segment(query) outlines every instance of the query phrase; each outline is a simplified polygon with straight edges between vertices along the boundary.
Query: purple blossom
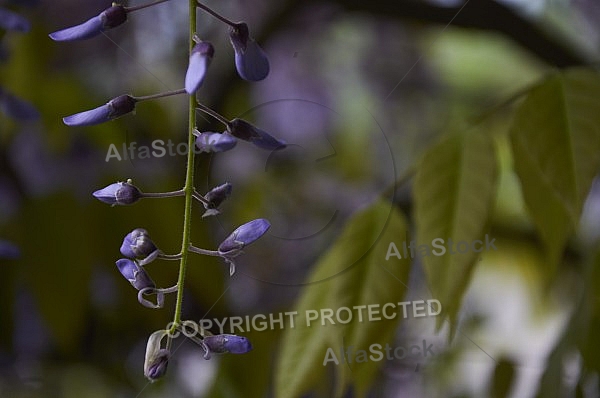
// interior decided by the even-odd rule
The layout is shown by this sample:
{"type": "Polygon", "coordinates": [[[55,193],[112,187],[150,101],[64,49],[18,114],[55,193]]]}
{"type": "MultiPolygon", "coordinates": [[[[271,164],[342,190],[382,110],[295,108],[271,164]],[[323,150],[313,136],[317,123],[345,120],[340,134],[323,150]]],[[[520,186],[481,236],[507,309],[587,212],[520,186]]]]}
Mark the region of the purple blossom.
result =
{"type": "Polygon", "coordinates": [[[100,190],[94,191],[93,196],[97,199],[112,206],[119,205],[130,205],[135,203],[142,198],[142,194],[140,190],[129,182],[116,182],[100,190]]]}
{"type": "Polygon", "coordinates": [[[227,128],[230,134],[240,139],[248,141],[257,146],[263,149],[270,150],[277,150],[284,149],[287,145],[284,141],[277,139],[266,132],[241,119],[236,118],[230,122],[227,128]]]}
{"type": "Polygon", "coordinates": [[[204,133],[197,134],[195,143],[197,148],[202,152],[222,152],[227,151],[232,149],[236,146],[237,142],[236,138],[231,135],[227,133],[203,132],[204,133]]]}
{"type": "Polygon", "coordinates": [[[165,375],[167,370],[170,353],[167,349],[160,349],[155,355],[153,359],[150,362],[145,368],[145,375],[149,381],[153,382],[165,375]]]}
{"type": "Polygon", "coordinates": [[[19,247],[8,241],[2,240],[0,240],[0,259],[18,259],[20,256],[20,251],[19,247]]]}
{"type": "Polygon", "coordinates": [[[99,124],[112,120],[131,112],[135,109],[136,99],[128,95],[122,95],[111,100],[106,104],[94,109],[62,118],[64,123],[69,126],[87,126],[99,124]]]}
{"type": "Polygon", "coordinates": [[[186,73],[185,82],[185,89],[188,94],[194,94],[203,83],[208,67],[214,55],[214,47],[210,43],[201,41],[194,46],[191,52],[189,60],[189,65],[186,73]]]}
{"type": "Polygon", "coordinates": [[[105,31],[120,25],[124,23],[127,19],[127,13],[124,7],[120,5],[115,5],[105,10],[98,15],[79,25],[54,32],[48,35],[55,41],[70,41],[88,39],[96,36],[105,31]]]}
{"type": "Polygon", "coordinates": [[[146,258],[157,253],[158,250],[145,229],[137,228],[125,236],[120,249],[121,254],[129,258],[146,258]]]}
{"type": "Polygon", "coordinates": [[[0,28],[7,30],[23,32],[28,32],[31,27],[29,22],[23,17],[18,14],[4,8],[0,8],[0,28]]]}
{"type": "Polygon", "coordinates": [[[247,338],[235,335],[227,334],[222,334],[220,335],[206,336],[203,340],[204,343],[211,352],[218,353],[224,353],[243,354],[251,351],[253,347],[247,338]]]}
{"type": "Polygon", "coordinates": [[[35,107],[28,102],[18,98],[0,88],[0,111],[8,116],[17,120],[26,121],[35,120],[39,118],[39,114],[35,107]]]}
{"type": "Polygon", "coordinates": [[[120,259],[116,261],[116,265],[120,272],[132,285],[135,288],[139,291],[140,290],[148,288],[155,288],[156,286],[154,282],[147,273],[144,268],[140,267],[135,261],[128,259],[120,259]]]}
{"type": "Polygon", "coordinates": [[[239,75],[244,79],[250,81],[259,81],[266,78],[270,69],[269,62],[266,54],[262,49],[249,34],[247,23],[241,22],[235,25],[237,26],[231,28],[229,34],[231,43],[234,49],[235,55],[235,64],[239,75]]]}
{"type": "Polygon", "coordinates": [[[221,254],[226,255],[236,253],[244,247],[252,243],[265,234],[270,227],[270,223],[265,219],[257,219],[244,224],[236,229],[219,245],[218,250],[221,254]]]}

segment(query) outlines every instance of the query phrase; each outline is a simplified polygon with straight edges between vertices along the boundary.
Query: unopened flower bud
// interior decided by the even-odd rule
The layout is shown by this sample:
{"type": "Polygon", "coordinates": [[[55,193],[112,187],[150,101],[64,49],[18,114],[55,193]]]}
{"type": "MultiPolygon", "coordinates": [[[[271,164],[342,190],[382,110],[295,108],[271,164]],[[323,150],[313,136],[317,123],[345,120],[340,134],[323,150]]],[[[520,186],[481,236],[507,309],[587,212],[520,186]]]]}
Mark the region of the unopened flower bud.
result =
{"type": "Polygon", "coordinates": [[[270,150],[277,150],[285,148],[288,145],[283,141],[277,139],[266,132],[241,119],[235,119],[231,120],[227,129],[231,135],[240,139],[248,141],[263,149],[270,150]]]}
{"type": "Polygon", "coordinates": [[[218,208],[224,200],[228,198],[232,191],[232,185],[228,182],[212,189],[207,193],[204,196],[208,203],[204,205],[207,210],[203,216],[204,217],[219,214],[218,208]]]}
{"type": "Polygon", "coordinates": [[[69,126],[87,126],[99,124],[112,120],[134,111],[137,100],[130,95],[122,95],[111,100],[106,104],[97,108],[62,118],[64,123],[69,126]]]}
{"type": "Polygon", "coordinates": [[[205,132],[201,133],[195,133],[196,137],[195,143],[197,148],[202,152],[223,152],[232,149],[236,146],[237,142],[236,138],[228,133],[205,132]]]}
{"type": "Polygon", "coordinates": [[[210,43],[201,41],[193,47],[190,55],[188,68],[186,73],[185,82],[185,89],[188,94],[192,94],[196,92],[203,83],[207,70],[214,55],[214,47],[210,43]]]}
{"type": "Polygon", "coordinates": [[[94,191],[93,196],[97,199],[112,206],[119,205],[130,205],[135,203],[142,198],[142,192],[128,181],[126,182],[120,182],[114,183],[100,190],[94,191]]]}
{"type": "Polygon", "coordinates": [[[105,31],[120,25],[127,21],[127,13],[124,7],[120,5],[114,5],[96,16],[81,24],[68,28],[54,32],[49,35],[54,41],[70,41],[88,39],[96,36],[105,31]]]}
{"type": "Polygon", "coordinates": [[[222,353],[243,354],[252,350],[252,346],[250,342],[247,338],[235,335],[227,334],[223,334],[219,335],[213,335],[204,337],[203,342],[210,351],[216,353],[222,353]]]}
{"type": "Polygon", "coordinates": [[[120,251],[124,256],[131,258],[138,258],[143,259],[155,254],[158,250],[145,229],[137,228],[126,235],[121,246],[120,251]]]}
{"type": "Polygon", "coordinates": [[[268,58],[266,54],[262,49],[249,34],[247,23],[241,22],[235,25],[237,26],[231,28],[229,34],[231,43],[234,49],[235,55],[235,63],[238,74],[244,79],[250,81],[260,81],[267,77],[270,69],[268,58]]]}
{"type": "Polygon", "coordinates": [[[128,259],[120,259],[116,261],[116,265],[120,272],[132,285],[135,288],[139,291],[140,290],[148,288],[155,288],[155,284],[154,282],[147,273],[144,268],[140,267],[135,261],[128,259]]]}
{"type": "Polygon", "coordinates": [[[144,367],[144,374],[152,383],[166,374],[170,352],[166,349],[161,349],[161,340],[167,335],[167,331],[161,330],[153,333],[148,340],[146,349],[144,367]]]}
{"type": "Polygon", "coordinates": [[[240,226],[235,230],[219,245],[218,250],[222,255],[234,254],[246,246],[252,243],[265,234],[270,227],[270,223],[264,219],[257,219],[240,226]]]}

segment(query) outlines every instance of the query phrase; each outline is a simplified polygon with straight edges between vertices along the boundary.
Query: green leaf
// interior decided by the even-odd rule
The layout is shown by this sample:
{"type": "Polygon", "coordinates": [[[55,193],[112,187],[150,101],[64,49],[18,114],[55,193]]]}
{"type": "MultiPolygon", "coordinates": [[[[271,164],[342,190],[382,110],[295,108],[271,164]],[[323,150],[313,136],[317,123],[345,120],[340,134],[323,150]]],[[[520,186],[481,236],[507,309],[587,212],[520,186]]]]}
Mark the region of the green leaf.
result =
{"type": "MultiPolygon", "coordinates": [[[[453,134],[429,150],[423,158],[416,175],[414,189],[415,215],[417,234],[417,245],[427,245],[436,253],[423,251],[423,260],[427,278],[434,298],[440,301],[444,310],[438,319],[438,329],[447,316],[450,320],[452,335],[455,331],[454,326],[464,293],[468,286],[473,269],[480,255],[470,248],[464,253],[456,252],[457,243],[463,241],[470,243],[476,240],[482,240],[485,246],[484,233],[490,217],[496,192],[498,169],[496,152],[491,138],[480,131],[473,133],[463,133],[453,134]],[[433,239],[443,239],[447,250],[443,254],[441,249],[433,248],[433,239]]],[[[493,237],[488,237],[491,243],[493,237]]],[[[442,244],[437,240],[436,245],[442,244]]]]}
{"type": "Polygon", "coordinates": [[[327,349],[332,348],[340,364],[334,365],[336,377],[336,396],[341,396],[351,382],[355,385],[359,396],[363,395],[372,384],[381,362],[371,361],[360,364],[345,364],[340,351],[341,347],[352,345],[354,350],[367,349],[372,344],[384,344],[390,341],[399,321],[400,315],[391,320],[369,321],[366,309],[362,310],[362,323],[358,318],[358,310],[351,308],[358,305],[396,303],[404,297],[409,271],[409,261],[393,258],[388,262],[384,262],[389,244],[405,234],[407,227],[404,216],[388,202],[380,201],[353,216],[336,242],[317,264],[309,279],[312,283],[306,285],[295,309],[298,313],[296,327],[285,331],[279,356],[279,363],[275,386],[275,396],[283,398],[294,398],[318,387],[328,370],[324,365],[327,349]],[[307,311],[320,311],[328,308],[335,312],[344,306],[352,310],[352,321],[346,324],[340,324],[339,319],[345,321],[349,318],[345,311],[333,316],[335,326],[320,316],[307,327],[306,319],[307,311]]]}
{"type": "Polygon", "coordinates": [[[523,103],[519,106],[510,131],[515,170],[520,180],[526,206],[544,242],[551,270],[556,268],[568,238],[578,223],[584,201],[600,165],[600,104],[597,99],[600,94],[600,75],[594,71],[582,69],[573,69],[551,76],[540,85],[532,89],[523,103]]]}

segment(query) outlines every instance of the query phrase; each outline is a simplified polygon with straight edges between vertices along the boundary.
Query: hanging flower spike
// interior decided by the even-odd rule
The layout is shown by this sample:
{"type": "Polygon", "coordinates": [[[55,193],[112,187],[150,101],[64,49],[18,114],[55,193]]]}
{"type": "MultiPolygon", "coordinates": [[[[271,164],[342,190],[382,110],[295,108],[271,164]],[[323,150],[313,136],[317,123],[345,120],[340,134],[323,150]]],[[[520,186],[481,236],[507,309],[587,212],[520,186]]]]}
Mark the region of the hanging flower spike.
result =
{"type": "Polygon", "coordinates": [[[149,236],[147,231],[141,228],[137,228],[125,236],[120,249],[121,254],[132,259],[141,259],[139,265],[143,266],[149,263],[158,257],[160,250],[155,245],[149,236]]]}
{"type": "Polygon", "coordinates": [[[120,5],[114,5],[98,15],[79,25],[54,32],[49,34],[50,38],[56,41],[71,41],[88,39],[96,36],[105,31],[120,25],[127,21],[127,13],[124,7],[120,5]]]}
{"type": "Polygon", "coordinates": [[[218,250],[224,257],[234,257],[246,246],[257,240],[265,234],[270,227],[270,223],[265,219],[257,219],[244,224],[236,229],[219,245],[218,250]]]}
{"type": "Polygon", "coordinates": [[[0,28],[5,30],[23,32],[29,32],[31,27],[29,21],[24,18],[18,14],[4,8],[0,8],[0,28]]]}
{"type": "Polygon", "coordinates": [[[63,122],[68,126],[87,126],[99,124],[112,120],[134,111],[137,100],[129,95],[122,95],[111,100],[106,104],[94,109],[69,116],[63,118],[63,122]]]}
{"type": "Polygon", "coordinates": [[[207,193],[204,196],[207,202],[204,206],[206,211],[202,216],[203,218],[206,217],[220,214],[218,208],[224,200],[228,198],[232,191],[232,184],[228,183],[223,184],[212,189],[207,193]]]}
{"type": "Polygon", "coordinates": [[[145,354],[144,371],[144,375],[150,382],[154,382],[158,379],[166,374],[170,354],[169,350],[161,348],[161,341],[167,334],[166,330],[161,330],[155,332],[149,337],[145,354]]]}
{"type": "Polygon", "coordinates": [[[185,88],[187,93],[191,95],[195,93],[203,83],[208,68],[214,55],[214,48],[211,43],[200,41],[193,48],[189,59],[189,63],[185,79],[185,88]]]}
{"type": "Polygon", "coordinates": [[[93,196],[97,199],[112,206],[119,205],[130,205],[135,203],[142,198],[142,193],[138,188],[131,184],[131,179],[126,182],[120,182],[114,183],[100,190],[94,191],[93,196]]]}
{"type": "Polygon", "coordinates": [[[241,78],[248,81],[259,81],[266,78],[270,69],[269,62],[266,54],[262,49],[249,34],[249,30],[246,23],[240,22],[231,27],[229,32],[230,40],[235,52],[235,62],[237,71],[241,78]]]}
{"type": "Polygon", "coordinates": [[[202,152],[224,152],[232,149],[236,146],[237,142],[236,138],[231,135],[227,133],[206,132],[200,133],[199,132],[196,134],[195,146],[202,152]]]}
{"type": "Polygon", "coordinates": [[[284,149],[287,145],[285,142],[274,137],[264,131],[241,119],[236,118],[230,121],[227,128],[230,134],[240,139],[248,141],[257,146],[263,149],[270,150],[277,150],[284,149]]]}
{"type": "Polygon", "coordinates": [[[149,288],[155,288],[156,286],[154,282],[147,273],[144,268],[140,267],[135,261],[128,259],[120,259],[115,262],[117,267],[121,273],[132,285],[138,291],[149,288]]]}
{"type": "Polygon", "coordinates": [[[39,113],[33,105],[5,91],[0,88],[0,111],[9,117],[17,120],[28,121],[39,119],[39,113]]]}
{"type": "Polygon", "coordinates": [[[220,335],[206,336],[203,340],[204,343],[211,352],[218,353],[222,353],[243,354],[251,351],[253,347],[247,338],[235,335],[227,334],[222,334],[220,335]]]}

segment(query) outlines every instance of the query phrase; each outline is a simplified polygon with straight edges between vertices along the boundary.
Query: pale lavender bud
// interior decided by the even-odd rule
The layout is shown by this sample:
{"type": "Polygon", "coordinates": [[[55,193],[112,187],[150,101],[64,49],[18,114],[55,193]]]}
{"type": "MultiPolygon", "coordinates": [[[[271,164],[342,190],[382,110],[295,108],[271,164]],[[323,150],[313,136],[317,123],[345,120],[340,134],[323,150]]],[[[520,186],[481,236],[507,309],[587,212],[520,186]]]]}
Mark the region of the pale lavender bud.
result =
{"type": "Polygon", "coordinates": [[[147,273],[144,268],[140,267],[136,262],[129,259],[120,259],[116,261],[116,265],[120,272],[132,285],[135,289],[140,290],[148,288],[155,288],[156,286],[154,282],[147,273]]]}
{"type": "Polygon", "coordinates": [[[226,255],[237,252],[246,246],[252,243],[265,234],[270,227],[270,223],[264,219],[257,219],[240,226],[235,230],[219,245],[218,250],[221,254],[226,255]]]}
{"type": "Polygon", "coordinates": [[[31,27],[29,21],[24,18],[18,14],[4,8],[0,8],[0,28],[6,30],[24,32],[28,32],[31,27]]]}
{"type": "Polygon", "coordinates": [[[239,22],[235,27],[231,27],[229,32],[230,40],[235,52],[235,64],[239,75],[244,79],[250,81],[260,81],[267,77],[270,69],[269,62],[266,54],[262,49],[249,34],[248,25],[243,22],[239,22]]]}
{"type": "Polygon", "coordinates": [[[205,132],[196,135],[195,143],[197,148],[202,152],[222,152],[227,151],[232,149],[236,146],[237,142],[236,138],[231,135],[227,133],[205,132]]]}
{"type": "Polygon", "coordinates": [[[146,349],[144,365],[144,374],[151,382],[155,382],[159,378],[166,374],[170,354],[169,350],[161,348],[161,342],[168,334],[166,330],[160,330],[151,334],[148,340],[146,349]]]}
{"type": "Polygon", "coordinates": [[[98,15],[79,25],[54,32],[49,35],[54,41],[70,41],[88,39],[96,36],[105,31],[120,25],[124,23],[127,19],[127,13],[124,7],[120,5],[115,5],[105,10],[98,15]]]}
{"type": "Polygon", "coordinates": [[[284,141],[277,139],[266,132],[241,119],[235,119],[231,120],[227,128],[230,134],[240,139],[248,141],[257,146],[263,149],[270,150],[277,150],[284,149],[287,145],[284,141]]]}
{"type": "Polygon", "coordinates": [[[106,104],[97,108],[63,118],[64,123],[69,126],[87,126],[99,124],[112,120],[131,112],[134,111],[137,100],[129,95],[122,95],[111,100],[106,104]]]}
{"type": "Polygon", "coordinates": [[[119,205],[130,205],[135,203],[142,198],[142,194],[140,190],[129,182],[120,182],[114,183],[100,190],[94,191],[93,196],[97,199],[112,206],[119,205]]]}
{"type": "Polygon", "coordinates": [[[235,335],[227,334],[222,334],[220,335],[206,336],[203,340],[204,343],[211,352],[218,353],[222,353],[243,354],[251,351],[253,347],[247,338],[235,335]]]}
{"type": "Polygon", "coordinates": [[[214,47],[210,43],[201,41],[194,46],[190,54],[189,63],[185,79],[185,89],[188,94],[194,94],[203,83],[207,70],[214,55],[214,47]]]}

